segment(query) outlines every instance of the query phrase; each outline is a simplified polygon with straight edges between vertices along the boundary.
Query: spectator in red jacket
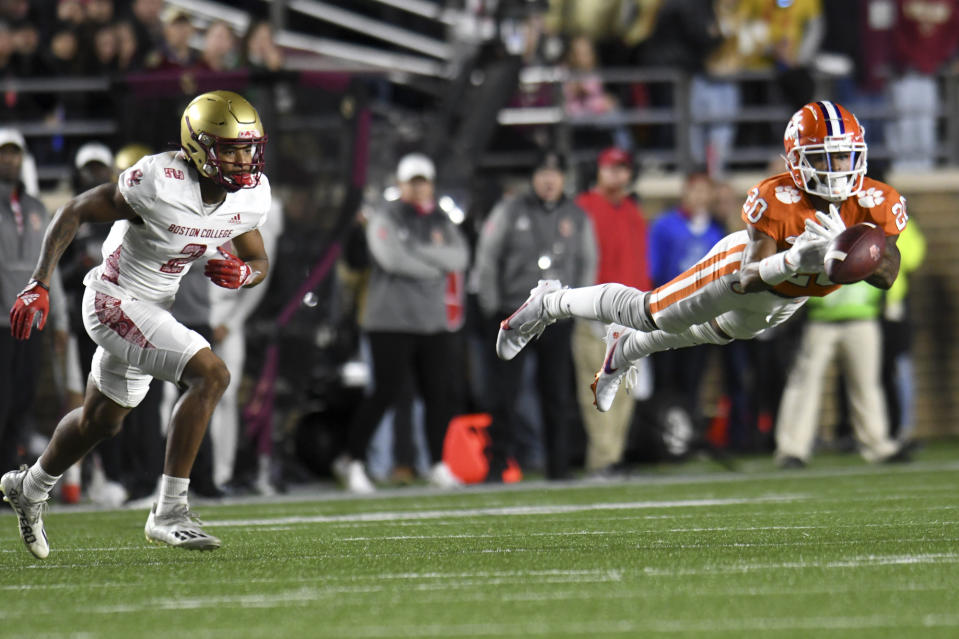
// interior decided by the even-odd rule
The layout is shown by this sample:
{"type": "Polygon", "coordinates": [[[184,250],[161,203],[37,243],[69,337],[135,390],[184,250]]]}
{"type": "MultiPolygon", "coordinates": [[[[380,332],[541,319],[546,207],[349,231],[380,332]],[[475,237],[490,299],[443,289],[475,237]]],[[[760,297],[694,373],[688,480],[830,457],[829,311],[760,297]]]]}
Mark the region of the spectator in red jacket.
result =
{"type": "MultiPolygon", "coordinates": [[[[588,215],[593,224],[598,250],[598,269],[595,284],[615,282],[643,290],[651,288],[647,251],[648,244],[647,227],[642,210],[630,193],[633,177],[632,157],[621,148],[611,147],[599,153],[596,185],[590,190],[579,195],[575,201],[588,215]]],[[[633,413],[634,402],[620,402],[604,414],[592,408],[593,396],[590,387],[594,374],[602,367],[605,350],[602,341],[605,329],[599,322],[577,321],[573,339],[573,348],[579,404],[587,436],[586,469],[589,474],[601,476],[614,472],[621,461],[633,413]]]]}

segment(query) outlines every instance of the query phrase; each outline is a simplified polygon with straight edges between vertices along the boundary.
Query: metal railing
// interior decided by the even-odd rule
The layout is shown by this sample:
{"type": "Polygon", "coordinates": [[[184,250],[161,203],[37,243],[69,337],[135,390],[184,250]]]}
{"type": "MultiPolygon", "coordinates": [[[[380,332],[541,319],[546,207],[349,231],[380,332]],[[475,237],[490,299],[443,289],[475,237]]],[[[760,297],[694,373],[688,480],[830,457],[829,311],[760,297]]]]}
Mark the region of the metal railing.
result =
{"type": "MultiPolygon", "coordinates": [[[[640,161],[669,171],[686,172],[695,168],[690,151],[689,130],[692,125],[716,122],[694,116],[689,105],[691,76],[677,71],[644,69],[603,69],[596,74],[610,90],[631,85],[660,86],[661,94],[670,95],[669,105],[661,106],[623,104],[614,117],[574,116],[567,113],[563,99],[562,83],[578,77],[559,67],[536,67],[522,70],[519,87],[545,87],[552,100],[548,105],[503,108],[497,114],[498,126],[510,129],[545,127],[559,146],[568,152],[573,162],[587,163],[593,160],[598,149],[577,143],[576,132],[584,129],[605,130],[626,126],[637,132],[657,127],[668,132],[665,145],[642,140],[637,149],[640,161]]],[[[137,131],[130,131],[131,118],[141,130],[162,126],[157,117],[175,127],[174,108],[143,113],[135,93],[144,94],[145,87],[169,101],[184,101],[188,97],[180,74],[145,74],[111,79],[79,77],[39,79],[7,79],[0,81],[0,90],[8,94],[45,94],[61,98],[111,98],[117,106],[113,114],[94,113],[52,120],[45,111],[2,123],[19,129],[30,143],[55,138],[66,140],[65,148],[74,147],[85,138],[107,138],[121,144],[137,140],[137,131]],[[152,90],[151,81],[167,88],[152,90]]],[[[779,132],[794,109],[782,102],[771,101],[767,104],[745,104],[730,121],[739,126],[765,126],[770,134],[761,144],[734,146],[728,162],[731,170],[757,168],[782,151],[779,132]]],[[[938,113],[939,139],[935,158],[940,165],[959,166],[959,74],[948,73],[940,76],[941,92],[938,113]]],[[[274,127],[281,130],[305,126],[308,130],[336,128],[336,109],[323,112],[312,106],[304,112],[278,110],[275,104],[264,104],[261,109],[270,114],[274,127]]],[[[270,89],[282,82],[297,84],[309,71],[290,71],[251,77],[243,71],[225,75],[229,84],[270,89]]],[[[488,149],[477,160],[479,166],[488,169],[523,168],[533,161],[534,154],[492,149],[488,149]]],[[[44,156],[38,167],[41,180],[63,179],[70,175],[72,158],[65,153],[44,156]]],[[[897,118],[889,103],[880,103],[855,108],[860,120],[883,124],[897,118]]],[[[734,82],[775,86],[774,74],[754,72],[734,76],[734,82]]],[[[816,97],[830,98],[835,94],[833,77],[816,76],[816,97]]],[[[887,144],[870,143],[870,159],[883,160],[892,156],[887,144]]],[[[430,113],[414,114],[422,129],[428,128],[430,113]]],[[[204,90],[204,74],[193,74],[190,78],[204,90]]],[[[380,73],[364,71],[367,78],[384,78],[380,73]]],[[[177,132],[162,124],[171,141],[177,132]]]]}
{"type": "MultiPolygon", "coordinates": [[[[730,119],[717,119],[698,116],[690,109],[690,88],[692,77],[680,71],[647,69],[601,69],[591,74],[573,73],[558,67],[534,67],[523,70],[520,88],[547,87],[554,100],[548,105],[503,108],[498,115],[498,125],[505,127],[545,127],[550,129],[550,137],[576,161],[594,160],[597,149],[578,146],[573,142],[575,132],[585,128],[601,130],[624,126],[633,128],[666,127],[672,144],[665,146],[641,146],[638,150],[641,160],[681,172],[694,170],[688,131],[691,126],[730,123],[740,126],[766,125],[771,132],[764,144],[733,147],[729,159],[730,169],[751,168],[765,163],[782,150],[781,130],[796,108],[777,98],[776,76],[772,71],[745,72],[729,77],[730,81],[743,85],[750,83],[762,85],[771,99],[766,104],[744,104],[730,119]],[[622,106],[611,115],[587,116],[569,114],[564,101],[563,83],[589,76],[598,77],[610,90],[626,85],[661,85],[671,98],[669,106],[622,106]]],[[[941,88],[936,127],[941,131],[935,153],[935,161],[950,165],[959,164],[959,73],[942,73],[938,79],[941,88]]],[[[899,117],[887,100],[853,107],[861,122],[884,125],[899,117]]],[[[814,99],[835,99],[837,77],[817,74],[814,78],[814,99]]],[[[883,141],[870,143],[870,159],[889,160],[893,150],[883,141]]],[[[487,165],[510,164],[516,155],[492,153],[483,159],[487,165]]]]}

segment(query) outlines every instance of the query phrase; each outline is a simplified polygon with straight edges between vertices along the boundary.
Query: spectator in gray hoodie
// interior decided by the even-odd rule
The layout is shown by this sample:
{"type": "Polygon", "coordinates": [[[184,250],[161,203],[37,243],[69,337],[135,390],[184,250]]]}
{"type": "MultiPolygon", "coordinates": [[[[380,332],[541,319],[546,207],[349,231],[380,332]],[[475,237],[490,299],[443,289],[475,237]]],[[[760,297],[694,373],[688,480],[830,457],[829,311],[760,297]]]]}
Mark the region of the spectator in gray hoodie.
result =
{"type": "MultiPolygon", "coordinates": [[[[544,151],[538,160],[533,172],[529,191],[517,197],[505,199],[496,206],[485,223],[477,246],[476,279],[479,304],[495,337],[498,324],[524,302],[539,280],[554,279],[573,287],[594,282],[597,268],[597,248],[593,227],[585,212],[564,193],[566,163],[564,157],[553,151],[544,151]]],[[[571,350],[572,322],[558,322],[551,330],[529,345],[529,352],[536,355],[536,386],[543,419],[548,479],[565,479],[568,475],[567,419],[576,406],[570,405],[572,365],[571,350]]],[[[491,343],[488,351],[490,358],[489,403],[493,420],[489,432],[491,439],[489,482],[504,481],[503,472],[516,453],[517,402],[522,386],[523,357],[505,361],[496,357],[491,343]]]]}
{"type": "MultiPolygon", "coordinates": [[[[21,173],[27,149],[23,136],[16,129],[2,128],[0,132],[0,302],[12,308],[25,282],[29,280],[41,249],[41,245],[49,217],[43,204],[26,192],[21,173]]],[[[8,314],[0,314],[0,379],[4,380],[0,387],[0,468],[16,468],[19,464],[18,453],[30,422],[37,379],[48,353],[43,349],[43,336],[35,333],[29,340],[15,340],[11,334],[8,314]]],[[[53,305],[54,345],[61,354],[66,352],[69,336],[63,289],[58,273],[54,272],[50,288],[51,297],[59,301],[53,305]]]]}
{"type": "Polygon", "coordinates": [[[435,486],[449,488],[461,483],[442,461],[442,449],[447,427],[454,411],[450,404],[452,339],[447,316],[447,290],[449,274],[465,270],[469,262],[469,250],[466,238],[435,201],[435,166],[429,158],[420,154],[408,154],[401,159],[396,170],[401,198],[386,203],[371,215],[367,225],[366,236],[372,263],[365,307],[360,323],[369,341],[372,358],[372,393],[359,407],[351,420],[348,452],[333,461],[333,471],[350,492],[371,493],[374,488],[366,473],[363,461],[371,438],[384,413],[408,387],[407,380],[413,381],[425,407],[425,424],[432,465],[428,480],[435,486]]]}

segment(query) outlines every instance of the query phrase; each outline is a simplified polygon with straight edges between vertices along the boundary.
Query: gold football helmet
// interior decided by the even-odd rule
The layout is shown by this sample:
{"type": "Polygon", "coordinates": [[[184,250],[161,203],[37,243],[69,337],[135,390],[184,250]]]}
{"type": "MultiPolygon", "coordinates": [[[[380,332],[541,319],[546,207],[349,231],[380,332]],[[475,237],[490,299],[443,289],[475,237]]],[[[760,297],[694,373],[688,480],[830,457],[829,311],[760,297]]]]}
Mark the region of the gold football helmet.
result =
{"type": "Polygon", "coordinates": [[[142,144],[133,143],[125,146],[118,150],[114,156],[113,169],[116,174],[119,174],[134,164],[146,155],[150,155],[152,152],[150,148],[142,144]]]}
{"type": "Polygon", "coordinates": [[[193,99],[186,108],[181,119],[181,147],[202,175],[221,185],[229,191],[235,191],[241,188],[252,188],[258,185],[264,162],[264,147],[267,140],[257,110],[244,98],[235,92],[219,90],[202,94],[193,99]],[[223,146],[240,146],[253,145],[252,162],[242,164],[245,170],[225,175],[220,166],[219,151],[223,146]]]}

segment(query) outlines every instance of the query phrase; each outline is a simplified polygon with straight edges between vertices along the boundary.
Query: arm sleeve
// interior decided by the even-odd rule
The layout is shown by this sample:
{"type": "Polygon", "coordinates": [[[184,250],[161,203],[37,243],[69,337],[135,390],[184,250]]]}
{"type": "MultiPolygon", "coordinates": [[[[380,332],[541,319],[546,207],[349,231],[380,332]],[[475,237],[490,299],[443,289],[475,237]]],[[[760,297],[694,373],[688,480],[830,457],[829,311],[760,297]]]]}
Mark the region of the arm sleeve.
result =
{"type": "Polygon", "coordinates": [[[469,264],[469,248],[465,238],[457,226],[448,221],[442,234],[447,242],[441,245],[418,243],[411,244],[412,251],[426,262],[446,272],[459,271],[464,270],[469,264]]]}
{"type": "Polygon", "coordinates": [[[442,269],[426,261],[409,247],[409,231],[399,226],[386,214],[379,213],[373,215],[367,226],[366,232],[369,249],[372,256],[381,267],[387,272],[408,277],[423,279],[440,277],[445,273],[442,269]]]}
{"type": "Polygon", "coordinates": [[[582,236],[581,243],[582,264],[579,281],[574,286],[590,286],[596,283],[596,279],[598,268],[598,250],[595,233],[591,219],[584,214],[585,219],[582,236]]]}
{"type": "Polygon", "coordinates": [[[154,156],[146,156],[123,172],[118,179],[118,188],[121,194],[137,215],[141,217],[149,217],[150,213],[156,202],[157,192],[156,176],[153,170],[154,164],[154,156]]]}
{"type": "Polygon", "coordinates": [[[660,218],[651,228],[649,236],[649,250],[648,255],[650,274],[653,286],[658,286],[664,283],[668,280],[668,265],[667,261],[669,253],[669,239],[664,218],[660,218]]]}
{"type": "Polygon", "coordinates": [[[509,214],[507,206],[500,204],[490,214],[483,227],[476,249],[476,279],[478,287],[478,301],[481,309],[486,315],[491,316],[500,310],[499,272],[500,266],[500,260],[507,235],[509,214]]]}

